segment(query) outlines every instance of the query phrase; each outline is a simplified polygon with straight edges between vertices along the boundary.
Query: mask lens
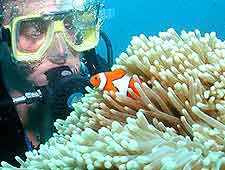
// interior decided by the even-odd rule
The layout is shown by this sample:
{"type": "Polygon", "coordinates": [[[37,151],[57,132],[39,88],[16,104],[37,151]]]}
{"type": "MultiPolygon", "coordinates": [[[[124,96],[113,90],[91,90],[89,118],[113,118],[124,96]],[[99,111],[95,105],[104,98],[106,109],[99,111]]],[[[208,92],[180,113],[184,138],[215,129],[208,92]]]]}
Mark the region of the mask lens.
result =
{"type": "Polygon", "coordinates": [[[41,18],[35,18],[37,19],[28,20],[30,19],[22,21],[17,24],[16,36],[16,40],[17,50],[18,48],[20,52],[31,52],[33,53],[38,51],[43,43],[45,42],[48,29],[50,23],[49,19],[48,21],[41,18]]]}
{"type": "Polygon", "coordinates": [[[63,21],[65,29],[65,32],[67,37],[69,41],[76,45],[78,45],[82,43],[82,42],[83,36],[82,38],[81,32],[80,34],[78,30],[77,32],[77,28],[78,27],[74,26],[74,19],[73,15],[69,15],[68,17],[67,15],[63,21]]]}
{"type": "Polygon", "coordinates": [[[93,13],[85,12],[81,14],[77,13],[75,13],[72,15],[66,16],[63,21],[67,38],[72,44],[76,45],[80,45],[85,41],[88,31],[92,29],[92,30],[96,28],[95,17],[93,13]]]}

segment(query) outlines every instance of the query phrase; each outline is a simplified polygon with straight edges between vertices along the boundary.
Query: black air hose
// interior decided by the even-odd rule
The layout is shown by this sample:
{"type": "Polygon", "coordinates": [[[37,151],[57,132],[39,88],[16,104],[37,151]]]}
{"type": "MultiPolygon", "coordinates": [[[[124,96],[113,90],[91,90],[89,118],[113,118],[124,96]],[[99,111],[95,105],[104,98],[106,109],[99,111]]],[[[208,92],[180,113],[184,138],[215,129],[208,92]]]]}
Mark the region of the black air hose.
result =
{"type": "Polygon", "coordinates": [[[107,53],[108,67],[111,68],[113,64],[113,54],[112,45],[110,40],[106,33],[102,31],[100,31],[100,35],[103,39],[106,45],[107,53]]]}

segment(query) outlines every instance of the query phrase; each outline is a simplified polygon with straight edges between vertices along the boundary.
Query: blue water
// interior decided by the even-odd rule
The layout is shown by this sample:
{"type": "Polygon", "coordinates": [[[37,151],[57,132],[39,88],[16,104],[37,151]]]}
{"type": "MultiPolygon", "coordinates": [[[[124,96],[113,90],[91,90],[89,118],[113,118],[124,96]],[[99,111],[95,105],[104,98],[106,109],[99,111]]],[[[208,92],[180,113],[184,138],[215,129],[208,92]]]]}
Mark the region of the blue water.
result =
{"type": "Polygon", "coordinates": [[[221,39],[225,39],[225,0],[129,0],[105,0],[106,7],[114,9],[115,13],[114,17],[106,21],[104,25],[103,29],[108,35],[112,41],[114,53],[114,57],[118,57],[120,53],[124,51],[130,42],[132,36],[142,33],[146,35],[155,35],[161,31],[165,31],[169,28],[172,27],[178,32],[182,31],[180,30],[192,31],[197,28],[203,33],[213,31],[217,33],[217,37],[221,39]]]}

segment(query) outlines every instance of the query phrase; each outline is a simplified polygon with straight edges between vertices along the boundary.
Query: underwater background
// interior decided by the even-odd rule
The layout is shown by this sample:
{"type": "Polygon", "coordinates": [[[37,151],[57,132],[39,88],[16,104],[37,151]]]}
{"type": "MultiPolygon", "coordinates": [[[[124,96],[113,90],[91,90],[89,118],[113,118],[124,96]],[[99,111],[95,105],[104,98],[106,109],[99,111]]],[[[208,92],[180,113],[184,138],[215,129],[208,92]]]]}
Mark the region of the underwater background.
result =
{"type": "MultiPolygon", "coordinates": [[[[54,125],[58,132],[46,145],[41,145],[39,151],[35,150],[29,153],[25,162],[17,157],[17,161],[21,164],[21,169],[72,169],[76,168],[85,169],[126,169],[130,170],[137,169],[193,169],[197,170],[213,168],[215,170],[225,169],[225,154],[224,150],[225,144],[224,136],[225,130],[225,77],[224,73],[225,63],[225,43],[221,43],[212,33],[211,38],[206,38],[203,44],[199,44],[199,38],[192,39],[188,34],[182,36],[188,38],[184,41],[180,40],[168,43],[164,41],[154,41],[153,46],[145,46],[149,43],[141,35],[136,41],[136,45],[130,46],[130,52],[121,56],[117,63],[119,67],[127,68],[128,73],[132,74],[138,81],[135,86],[141,96],[131,100],[125,96],[99,92],[89,88],[82,101],[73,105],[74,111],[64,120],[56,121],[54,125]],[[146,82],[139,83],[139,75],[143,77],[146,82]],[[155,51],[151,51],[152,47],[163,46],[155,51]],[[198,41],[195,45],[185,47],[185,45],[198,41]],[[123,124],[128,116],[127,125],[123,124]],[[138,51],[134,51],[138,45],[138,51]],[[172,127],[174,130],[165,127],[172,127]]],[[[225,40],[225,0],[173,0],[169,1],[163,0],[144,0],[133,1],[105,0],[109,15],[104,24],[103,29],[111,39],[115,58],[125,51],[133,36],[144,34],[148,36],[157,36],[160,31],[166,31],[170,28],[174,28],[179,35],[181,30],[189,31],[200,30],[203,38],[205,32],[216,32],[219,39],[225,40]]],[[[105,49],[102,41],[97,49],[104,57],[105,49]]],[[[172,29],[168,32],[172,41],[175,36],[172,29]]],[[[10,165],[5,163],[3,166],[7,169],[10,165]]]]}
{"type": "MultiPolygon", "coordinates": [[[[119,56],[127,47],[131,40],[132,36],[137,35],[143,33],[147,36],[152,35],[157,35],[161,31],[165,31],[169,28],[173,28],[180,34],[180,30],[190,31],[194,31],[194,29],[199,29],[202,34],[206,32],[213,32],[213,31],[217,33],[217,37],[223,40],[225,39],[225,0],[169,0],[171,1],[163,0],[105,0],[105,7],[110,10],[107,12],[109,16],[106,20],[103,29],[105,31],[112,42],[113,50],[114,54],[114,58],[119,56]]],[[[100,42],[99,51],[104,57],[105,49],[100,42]]]]}

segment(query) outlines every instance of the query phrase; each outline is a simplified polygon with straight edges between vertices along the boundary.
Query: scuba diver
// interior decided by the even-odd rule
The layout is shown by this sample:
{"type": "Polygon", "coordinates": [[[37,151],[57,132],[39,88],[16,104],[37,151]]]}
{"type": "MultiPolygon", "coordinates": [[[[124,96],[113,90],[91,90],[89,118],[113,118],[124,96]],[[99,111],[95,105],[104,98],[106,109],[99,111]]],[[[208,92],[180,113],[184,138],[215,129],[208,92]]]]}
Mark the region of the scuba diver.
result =
{"type": "Polygon", "coordinates": [[[0,132],[1,136],[0,145],[0,161],[5,161],[13,165],[17,165],[14,157],[17,155],[24,159],[24,153],[34,148],[38,148],[39,144],[47,141],[52,135],[54,131],[53,124],[57,118],[65,119],[72,110],[72,103],[76,102],[84,95],[86,86],[90,86],[89,82],[90,76],[100,72],[110,70],[112,63],[112,48],[111,43],[106,34],[101,31],[102,19],[100,13],[104,6],[97,0],[22,0],[18,1],[12,0],[0,0],[0,8],[3,18],[0,24],[0,132]],[[99,42],[100,36],[105,41],[107,49],[107,61],[96,53],[96,48],[99,42]]]}

